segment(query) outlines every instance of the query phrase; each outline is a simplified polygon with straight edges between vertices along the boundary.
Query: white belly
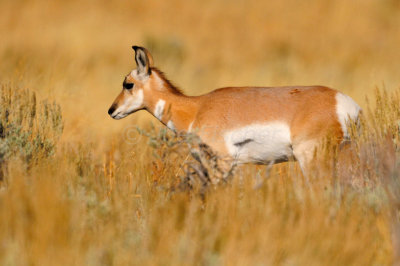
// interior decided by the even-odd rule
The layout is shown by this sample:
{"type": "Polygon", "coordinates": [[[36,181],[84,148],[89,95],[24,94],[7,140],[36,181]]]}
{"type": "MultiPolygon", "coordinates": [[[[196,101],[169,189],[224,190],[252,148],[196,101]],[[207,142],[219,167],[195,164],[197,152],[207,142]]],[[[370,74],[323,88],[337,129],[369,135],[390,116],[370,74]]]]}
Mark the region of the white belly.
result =
{"type": "Polygon", "coordinates": [[[225,132],[224,137],[225,143],[228,151],[232,157],[240,162],[245,163],[249,162],[262,163],[284,161],[293,156],[291,145],[291,139],[290,128],[285,122],[274,122],[263,124],[254,124],[225,132]]]}

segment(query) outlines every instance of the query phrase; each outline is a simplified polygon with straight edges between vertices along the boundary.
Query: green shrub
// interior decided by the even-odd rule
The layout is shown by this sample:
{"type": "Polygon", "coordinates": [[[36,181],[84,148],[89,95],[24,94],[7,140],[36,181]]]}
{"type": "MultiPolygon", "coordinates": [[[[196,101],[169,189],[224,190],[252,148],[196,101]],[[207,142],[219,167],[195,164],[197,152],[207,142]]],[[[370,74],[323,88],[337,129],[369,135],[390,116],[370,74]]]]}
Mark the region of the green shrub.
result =
{"type": "Polygon", "coordinates": [[[49,157],[54,153],[57,142],[63,131],[63,123],[61,109],[57,103],[46,100],[38,102],[35,93],[27,89],[22,89],[8,84],[8,85],[0,85],[0,166],[4,167],[9,159],[17,156],[28,167],[35,163],[41,158],[49,157]]]}

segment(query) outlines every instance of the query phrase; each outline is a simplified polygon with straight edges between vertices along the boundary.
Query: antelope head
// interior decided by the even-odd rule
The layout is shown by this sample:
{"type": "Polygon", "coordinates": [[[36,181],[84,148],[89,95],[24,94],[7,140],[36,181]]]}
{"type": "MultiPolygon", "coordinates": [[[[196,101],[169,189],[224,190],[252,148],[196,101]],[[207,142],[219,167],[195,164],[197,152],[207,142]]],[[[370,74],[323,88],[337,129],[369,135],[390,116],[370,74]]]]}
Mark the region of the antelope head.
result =
{"type": "Polygon", "coordinates": [[[154,82],[152,82],[152,70],[153,60],[151,54],[145,48],[137,46],[131,46],[135,52],[135,59],[137,68],[131,71],[124,79],[123,84],[123,88],[121,92],[114,101],[107,113],[114,119],[121,119],[135,112],[146,108],[146,91],[150,90],[154,82]]]}

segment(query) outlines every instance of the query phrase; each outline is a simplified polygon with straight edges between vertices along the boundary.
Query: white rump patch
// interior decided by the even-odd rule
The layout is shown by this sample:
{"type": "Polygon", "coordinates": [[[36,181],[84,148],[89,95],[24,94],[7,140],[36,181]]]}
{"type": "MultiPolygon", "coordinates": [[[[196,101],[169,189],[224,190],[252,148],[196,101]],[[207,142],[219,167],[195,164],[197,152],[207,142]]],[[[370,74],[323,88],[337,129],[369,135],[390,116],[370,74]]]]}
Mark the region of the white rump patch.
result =
{"type": "Polygon", "coordinates": [[[224,136],[225,143],[229,153],[234,158],[245,163],[249,162],[264,163],[275,161],[284,161],[293,156],[291,145],[291,134],[289,126],[283,122],[277,121],[265,124],[254,124],[226,132],[224,136]]]}
{"type": "Polygon", "coordinates": [[[335,95],[336,101],[336,111],[341,127],[344,137],[344,138],[348,138],[349,136],[347,128],[348,124],[350,120],[355,121],[357,121],[359,113],[361,109],[355,101],[350,97],[346,95],[339,92],[335,95]]]}
{"type": "Polygon", "coordinates": [[[165,102],[164,100],[160,99],[156,104],[154,112],[155,117],[159,119],[160,121],[162,118],[164,110],[165,102]]]}
{"type": "Polygon", "coordinates": [[[175,131],[175,127],[173,121],[171,120],[169,120],[167,124],[167,126],[170,130],[175,131]]]}

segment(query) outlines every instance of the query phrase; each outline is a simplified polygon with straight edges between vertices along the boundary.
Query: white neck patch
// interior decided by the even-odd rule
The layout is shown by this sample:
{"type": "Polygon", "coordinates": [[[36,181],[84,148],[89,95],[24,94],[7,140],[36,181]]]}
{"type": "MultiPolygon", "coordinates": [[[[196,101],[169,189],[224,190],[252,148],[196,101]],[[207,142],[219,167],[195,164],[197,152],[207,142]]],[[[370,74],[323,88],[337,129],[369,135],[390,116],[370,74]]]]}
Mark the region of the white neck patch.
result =
{"type": "Polygon", "coordinates": [[[167,124],[167,126],[170,130],[175,131],[175,126],[172,120],[169,120],[167,124]]]}
{"type": "Polygon", "coordinates": [[[155,117],[159,119],[160,120],[161,120],[163,115],[165,104],[165,100],[160,99],[156,104],[154,112],[155,117]]]}
{"type": "Polygon", "coordinates": [[[194,121],[193,121],[189,124],[188,131],[189,132],[191,132],[194,121]]]}

